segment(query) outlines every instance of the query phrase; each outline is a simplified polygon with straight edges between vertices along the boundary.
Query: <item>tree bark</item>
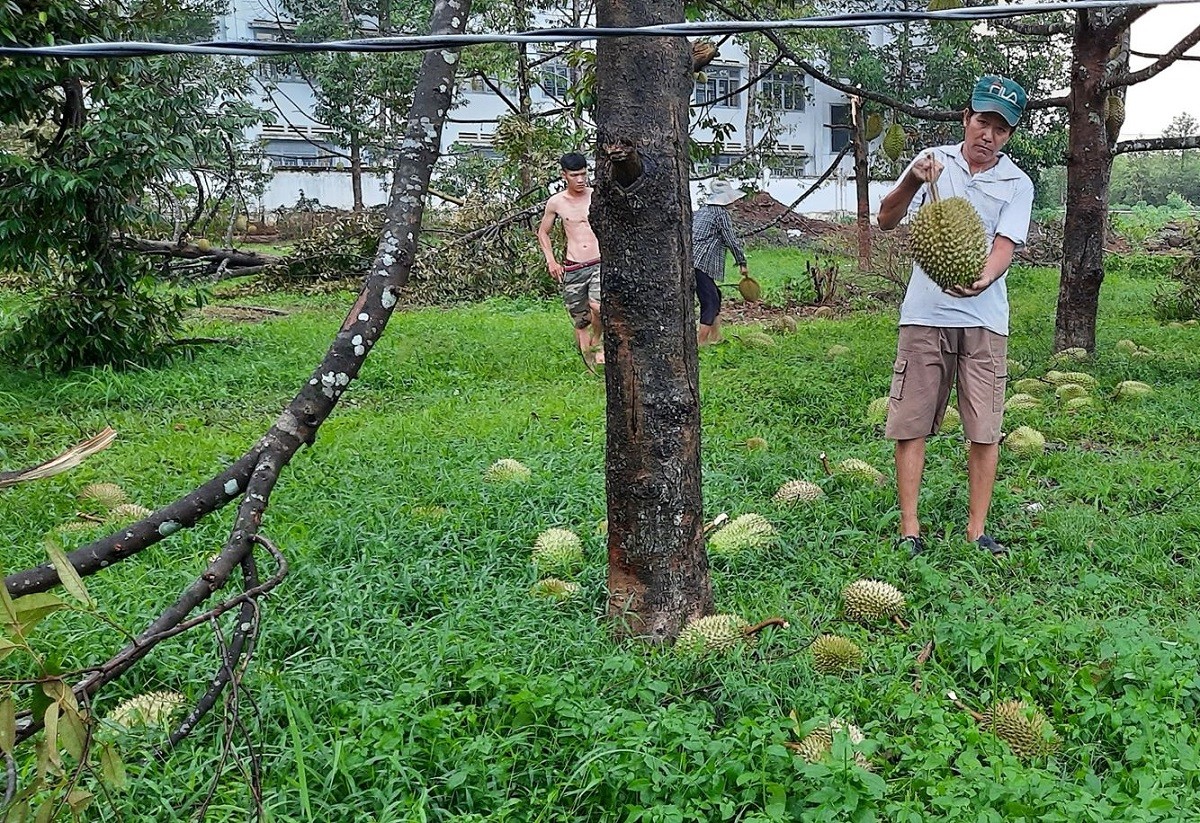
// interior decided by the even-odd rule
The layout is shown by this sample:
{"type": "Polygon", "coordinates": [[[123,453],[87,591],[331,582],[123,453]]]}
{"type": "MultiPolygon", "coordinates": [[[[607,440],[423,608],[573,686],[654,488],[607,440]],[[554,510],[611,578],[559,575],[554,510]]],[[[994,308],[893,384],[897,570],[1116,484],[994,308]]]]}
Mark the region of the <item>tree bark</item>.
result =
{"type": "Polygon", "coordinates": [[[1105,26],[1097,11],[1078,11],[1073,47],[1073,62],[1068,119],[1071,138],[1067,169],[1067,206],[1064,230],[1063,253],[1054,340],[1054,351],[1077,347],[1093,352],[1096,342],[1096,322],[1100,289],[1104,278],[1103,249],[1107,219],[1112,156],[1104,121],[1106,92],[1104,81],[1108,53],[1119,41],[1119,33],[1105,26]]]}
{"type": "Polygon", "coordinates": [[[352,211],[358,213],[363,211],[364,206],[362,180],[363,172],[361,139],[356,131],[351,134],[350,157],[350,166],[353,202],[352,211]]]}
{"type": "MultiPolygon", "coordinates": [[[[688,101],[692,81],[689,45],[683,38],[603,39],[597,43],[597,116],[599,148],[591,220],[599,240],[604,264],[602,317],[605,328],[607,411],[606,487],[609,518],[609,612],[618,633],[656,643],[671,642],[688,620],[712,612],[713,603],[704,544],[701,494],[699,397],[686,138],[689,124],[688,101]]],[[[684,18],[679,0],[601,0],[596,7],[599,26],[638,26],[679,22],[684,18]]]]}
{"type": "Polygon", "coordinates": [[[861,99],[856,97],[851,99],[852,111],[855,183],[856,182],[858,270],[864,273],[871,270],[871,231],[868,160],[865,117],[861,99]]]}

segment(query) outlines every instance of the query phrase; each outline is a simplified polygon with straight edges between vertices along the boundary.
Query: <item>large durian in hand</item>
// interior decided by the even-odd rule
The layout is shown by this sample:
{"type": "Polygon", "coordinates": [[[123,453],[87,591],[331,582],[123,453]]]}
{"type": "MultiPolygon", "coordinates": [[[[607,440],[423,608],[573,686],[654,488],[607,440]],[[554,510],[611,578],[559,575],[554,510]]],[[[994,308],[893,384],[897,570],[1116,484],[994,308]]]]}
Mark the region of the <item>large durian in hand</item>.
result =
{"type": "Polygon", "coordinates": [[[987,259],[986,233],[978,213],[968,200],[961,197],[942,198],[938,196],[936,182],[930,181],[931,200],[919,209],[910,226],[909,242],[914,258],[928,276],[941,288],[946,289],[956,286],[969,286],[978,280],[987,259]]]}

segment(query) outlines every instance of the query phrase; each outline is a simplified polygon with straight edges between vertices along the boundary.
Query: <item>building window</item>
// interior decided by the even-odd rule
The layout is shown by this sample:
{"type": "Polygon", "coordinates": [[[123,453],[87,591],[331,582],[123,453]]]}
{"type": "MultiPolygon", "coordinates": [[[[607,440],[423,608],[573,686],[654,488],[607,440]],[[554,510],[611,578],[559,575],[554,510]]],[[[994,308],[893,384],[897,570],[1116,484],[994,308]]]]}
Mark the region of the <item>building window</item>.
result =
{"type": "MultiPolygon", "coordinates": [[[[263,57],[256,60],[255,71],[258,77],[264,80],[276,82],[283,81],[302,81],[303,77],[297,69],[294,60],[286,55],[276,57],[263,57]]],[[[292,40],[291,32],[295,25],[285,22],[276,24],[264,23],[252,25],[251,30],[253,39],[258,42],[288,42],[292,40]]]]}
{"type": "Polygon", "coordinates": [[[566,97],[573,83],[573,73],[571,67],[560,61],[555,60],[543,64],[539,69],[539,82],[548,97],[562,99],[566,97]]]}
{"type": "Polygon", "coordinates": [[[763,80],[761,86],[761,96],[771,107],[781,111],[793,111],[800,112],[805,110],[807,100],[805,80],[805,75],[801,72],[793,70],[772,71],[763,80]]]}
{"type": "Polygon", "coordinates": [[[851,140],[851,108],[849,104],[830,104],[830,118],[829,122],[831,130],[830,146],[832,152],[840,152],[851,140]]]}
{"type": "Polygon", "coordinates": [[[715,67],[711,66],[705,70],[706,82],[696,82],[694,95],[695,103],[699,105],[710,105],[723,108],[740,108],[741,92],[734,93],[741,85],[741,67],[715,67]]]}
{"type": "Polygon", "coordinates": [[[799,178],[805,176],[805,169],[809,156],[801,151],[782,151],[768,158],[767,165],[775,176],[783,178],[799,178]]]}

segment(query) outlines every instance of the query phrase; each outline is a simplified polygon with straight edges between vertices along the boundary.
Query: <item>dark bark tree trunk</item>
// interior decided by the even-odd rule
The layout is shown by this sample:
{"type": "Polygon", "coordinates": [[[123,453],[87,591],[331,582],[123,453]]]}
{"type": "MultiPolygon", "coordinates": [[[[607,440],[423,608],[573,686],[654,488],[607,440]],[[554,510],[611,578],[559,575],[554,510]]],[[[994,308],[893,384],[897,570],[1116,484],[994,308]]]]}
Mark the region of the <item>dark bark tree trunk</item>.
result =
{"type": "Polygon", "coordinates": [[[357,213],[364,210],[362,179],[363,167],[361,142],[356,132],[351,136],[350,155],[350,166],[352,187],[353,205],[352,210],[357,213]]]}
{"type": "MultiPolygon", "coordinates": [[[[602,39],[597,43],[598,157],[591,220],[600,242],[603,270],[607,405],[606,485],[609,522],[609,613],[620,634],[658,643],[672,641],[688,620],[712,612],[713,603],[704,544],[701,494],[699,397],[686,138],[689,124],[688,101],[692,81],[690,50],[684,38],[602,39]]],[[[682,21],[683,11],[680,0],[601,0],[596,9],[599,26],[639,26],[682,21]]]]}
{"type": "MultiPolygon", "coordinates": [[[[750,152],[756,144],[757,140],[758,108],[758,96],[759,82],[752,82],[746,89],[746,113],[744,121],[744,152],[750,152]]],[[[747,78],[757,78],[761,70],[760,43],[758,38],[751,38],[747,50],[747,78]]]]}
{"type": "Polygon", "coordinates": [[[1071,139],[1067,171],[1067,206],[1064,230],[1063,254],[1053,350],[1079,347],[1093,352],[1096,341],[1096,322],[1100,290],[1104,277],[1103,256],[1112,156],[1104,122],[1104,104],[1107,94],[1104,84],[1108,54],[1120,40],[1120,33],[1104,25],[1098,12],[1081,10],[1077,15],[1073,49],[1073,66],[1068,114],[1071,139]]]}
{"type": "Polygon", "coordinates": [[[861,98],[851,98],[852,110],[855,182],[856,186],[858,267],[860,272],[868,272],[871,268],[871,229],[868,158],[865,117],[861,98]]]}

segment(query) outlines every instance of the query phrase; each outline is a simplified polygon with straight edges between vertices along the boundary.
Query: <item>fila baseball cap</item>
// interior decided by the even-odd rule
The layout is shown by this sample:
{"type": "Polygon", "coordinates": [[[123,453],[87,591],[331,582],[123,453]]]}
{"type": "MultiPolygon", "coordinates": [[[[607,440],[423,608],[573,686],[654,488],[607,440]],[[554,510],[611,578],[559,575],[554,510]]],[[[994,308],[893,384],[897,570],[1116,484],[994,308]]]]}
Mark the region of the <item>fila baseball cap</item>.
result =
{"type": "Polygon", "coordinates": [[[1027,101],[1026,91],[1013,80],[997,75],[984,75],[976,82],[971,99],[971,109],[975,111],[988,111],[1000,114],[1010,126],[1015,127],[1023,114],[1027,101]]]}

